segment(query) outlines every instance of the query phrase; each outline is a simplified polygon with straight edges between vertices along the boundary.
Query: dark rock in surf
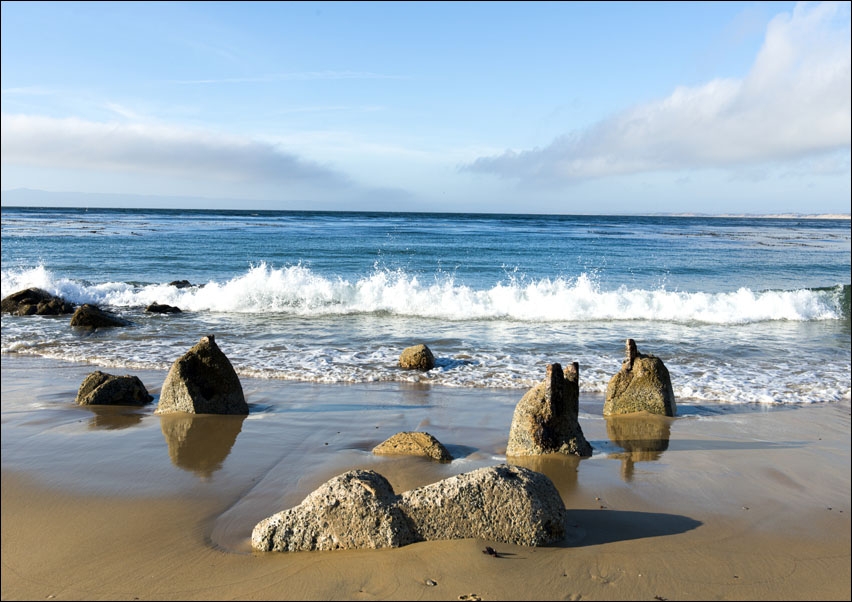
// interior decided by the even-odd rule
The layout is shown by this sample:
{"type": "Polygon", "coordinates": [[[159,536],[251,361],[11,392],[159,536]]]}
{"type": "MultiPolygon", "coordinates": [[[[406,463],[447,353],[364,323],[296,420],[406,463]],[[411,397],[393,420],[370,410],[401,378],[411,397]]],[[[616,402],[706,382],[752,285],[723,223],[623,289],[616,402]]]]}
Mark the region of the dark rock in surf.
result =
{"type": "Polygon", "coordinates": [[[159,403],[156,414],[164,414],[174,412],[184,412],[200,414],[248,414],[249,410],[239,379],[231,363],[217,345],[212,334],[204,337],[184,355],[173,363],[167,375],[161,390],[159,403]]]}
{"type": "Polygon", "coordinates": [[[192,287],[193,286],[189,281],[184,279],[185,280],[178,280],[170,282],[169,285],[180,289],[192,287]]]}
{"type": "Polygon", "coordinates": [[[640,354],[633,339],[626,339],[626,357],[619,372],[614,375],[608,383],[603,411],[604,416],[644,411],[655,414],[673,417],[676,413],[676,404],[669,373],[661,359],[655,356],[640,354]]]}
{"type": "Polygon", "coordinates": [[[518,403],[513,416],[506,453],[507,456],[524,456],[554,453],[561,453],[585,457],[592,456],[592,447],[585,438],[578,421],[579,405],[578,401],[579,393],[579,365],[575,362],[564,371],[559,363],[548,365],[545,380],[529,390],[518,403]]]}
{"type": "Polygon", "coordinates": [[[435,359],[430,349],[424,344],[414,345],[403,350],[399,359],[399,366],[403,369],[410,369],[424,371],[431,370],[435,365],[435,359]]]}
{"type": "Polygon", "coordinates": [[[84,304],[75,311],[70,321],[70,325],[76,327],[89,328],[116,327],[129,326],[131,323],[127,320],[123,319],[92,304],[84,304]]]}
{"type": "Polygon", "coordinates": [[[20,316],[35,315],[59,315],[72,313],[76,310],[73,304],[58,296],[53,295],[39,288],[34,287],[18,291],[7,296],[0,301],[0,311],[20,316]]]}
{"type": "Polygon", "coordinates": [[[149,313],[182,313],[181,309],[177,307],[165,304],[160,304],[155,302],[151,304],[146,307],[145,311],[149,313]]]}
{"type": "Polygon", "coordinates": [[[141,406],[150,403],[153,399],[139,378],[131,375],[117,376],[98,371],[94,371],[86,377],[80,387],[75,401],[79,405],[124,405],[141,406]]]}

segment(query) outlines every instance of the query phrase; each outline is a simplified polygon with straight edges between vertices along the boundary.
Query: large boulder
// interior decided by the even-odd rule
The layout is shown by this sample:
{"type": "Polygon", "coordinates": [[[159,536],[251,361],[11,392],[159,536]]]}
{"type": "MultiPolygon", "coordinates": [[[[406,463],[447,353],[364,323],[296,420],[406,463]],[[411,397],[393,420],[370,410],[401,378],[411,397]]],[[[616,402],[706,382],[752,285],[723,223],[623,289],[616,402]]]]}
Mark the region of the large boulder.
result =
{"type": "Polygon", "coordinates": [[[640,354],[633,339],[626,339],[626,357],[619,372],[614,375],[608,383],[603,411],[603,416],[608,416],[642,411],[671,417],[676,415],[676,404],[669,373],[661,359],[655,356],[640,354]]]}
{"type": "Polygon", "coordinates": [[[592,456],[592,447],[585,438],[578,421],[579,405],[579,367],[576,362],[564,370],[559,363],[548,364],[544,381],[533,387],[524,395],[515,408],[506,452],[506,456],[522,456],[555,453],[570,454],[585,457],[592,456]]]}
{"type": "Polygon", "coordinates": [[[129,321],[119,317],[96,306],[91,304],[85,304],[77,308],[72,317],[70,323],[71,326],[85,328],[118,327],[131,325],[129,321]]]}
{"type": "Polygon", "coordinates": [[[80,386],[75,402],[80,405],[126,405],[141,406],[150,403],[153,399],[139,378],[131,375],[117,376],[98,371],[88,374],[80,386]]]}
{"type": "Polygon", "coordinates": [[[424,456],[440,462],[451,462],[453,458],[447,449],[433,436],[425,432],[409,431],[395,434],[374,448],[372,452],[377,455],[407,455],[424,456]]]}
{"type": "Polygon", "coordinates": [[[253,548],[262,551],[293,551],[399,547],[418,540],[410,522],[397,504],[398,499],[388,481],[381,474],[367,470],[352,470],[332,479],[307,496],[299,506],[280,512],[263,520],[254,527],[251,538],[253,548]]]}
{"type": "Polygon", "coordinates": [[[34,287],[18,291],[7,296],[0,301],[0,311],[20,316],[33,315],[57,315],[73,313],[76,308],[73,304],[60,297],[51,294],[39,288],[34,287]]]}
{"type": "Polygon", "coordinates": [[[402,369],[406,369],[426,371],[431,370],[435,365],[435,358],[428,346],[424,344],[419,344],[407,348],[402,351],[399,360],[399,365],[402,369]]]}
{"type": "Polygon", "coordinates": [[[167,375],[161,390],[159,403],[156,414],[164,414],[174,412],[184,412],[200,414],[248,414],[249,410],[239,379],[231,363],[217,345],[212,334],[204,337],[185,354],[174,362],[167,375]]]}
{"type": "Polygon", "coordinates": [[[252,548],[262,551],[287,551],[400,547],[417,541],[477,538],[520,545],[539,546],[554,543],[564,537],[565,509],[560,494],[548,476],[523,468],[506,464],[477,470],[396,495],[386,479],[374,471],[354,470],[335,477],[306,497],[300,505],[268,517],[254,527],[251,538],[252,548]]]}

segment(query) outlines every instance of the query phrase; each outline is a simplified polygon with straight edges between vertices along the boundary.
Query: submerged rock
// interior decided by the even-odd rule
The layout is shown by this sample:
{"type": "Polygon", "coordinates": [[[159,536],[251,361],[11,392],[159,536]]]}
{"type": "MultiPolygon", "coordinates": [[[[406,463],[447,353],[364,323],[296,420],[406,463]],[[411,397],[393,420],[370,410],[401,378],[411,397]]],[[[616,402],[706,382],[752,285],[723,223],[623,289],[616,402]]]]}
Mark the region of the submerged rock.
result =
{"type": "Polygon", "coordinates": [[[70,326],[85,328],[118,327],[127,326],[131,324],[128,320],[123,319],[92,304],[84,304],[75,311],[70,322],[70,326]]]}
{"type": "Polygon", "coordinates": [[[160,304],[155,302],[151,304],[146,307],[145,311],[149,313],[180,313],[183,311],[178,307],[165,304],[160,304]]]}
{"type": "Polygon", "coordinates": [[[98,371],[94,371],[86,377],[80,387],[75,402],[80,405],[127,405],[140,406],[150,403],[153,399],[139,378],[131,375],[117,376],[98,371]]]}
{"type": "Polygon", "coordinates": [[[251,539],[253,549],[264,551],[288,551],[398,547],[419,541],[476,538],[528,546],[546,545],[564,538],[565,508],[558,491],[548,477],[527,468],[504,465],[479,469],[396,495],[386,478],[374,471],[354,470],[335,477],[306,497],[300,505],[268,517],[254,527],[251,539]]]}
{"type": "Polygon", "coordinates": [[[669,373],[661,359],[655,356],[639,353],[634,339],[626,339],[626,357],[619,372],[614,375],[608,383],[603,411],[604,416],[623,414],[642,411],[665,416],[676,416],[676,404],[669,373]]]}
{"type": "Polygon", "coordinates": [[[184,355],[173,363],[167,375],[161,390],[159,403],[156,413],[185,412],[200,414],[249,414],[249,409],[243,393],[240,381],[231,363],[217,345],[212,334],[204,337],[184,355]]]}
{"type": "Polygon", "coordinates": [[[585,438],[578,421],[579,407],[579,365],[575,362],[563,372],[560,364],[556,363],[548,365],[545,380],[529,390],[518,403],[513,416],[506,453],[507,456],[521,456],[554,453],[570,454],[585,457],[592,455],[592,447],[585,438]]]}
{"type": "Polygon", "coordinates": [[[397,433],[380,444],[372,450],[373,454],[382,455],[411,455],[428,457],[440,462],[451,462],[453,458],[446,448],[434,437],[430,434],[425,432],[408,431],[397,433]]]}
{"type": "Polygon", "coordinates": [[[34,287],[18,291],[7,296],[0,301],[0,311],[20,316],[35,315],[59,315],[73,313],[75,309],[73,304],[58,296],[53,295],[40,288],[34,287]]]}
{"type": "Polygon", "coordinates": [[[404,369],[412,369],[424,371],[431,370],[435,365],[435,358],[428,346],[424,344],[420,344],[403,349],[399,359],[399,366],[404,369]]]}

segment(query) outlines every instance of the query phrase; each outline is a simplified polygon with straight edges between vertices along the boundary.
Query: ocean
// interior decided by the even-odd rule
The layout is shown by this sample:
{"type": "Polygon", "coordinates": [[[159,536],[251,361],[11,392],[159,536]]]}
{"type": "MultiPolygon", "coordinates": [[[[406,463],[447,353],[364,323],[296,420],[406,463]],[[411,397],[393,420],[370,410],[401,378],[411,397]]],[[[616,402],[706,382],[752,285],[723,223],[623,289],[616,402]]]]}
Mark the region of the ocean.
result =
{"type": "Polygon", "coordinates": [[[645,216],[607,216],[189,210],[2,208],[2,296],[36,286],[76,304],[93,303],[133,322],[131,326],[86,332],[70,328],[69,317],[2,316],[2,356],[36,356],[79,365],[104,365],[117,374],[166,369],[203,336],[212,334],[241,377],[323,384],[410,383],[449,390],[489,388],[523,392],[543,378],[546,364],[579,362],[581,402],[585,393],[600,398],[623,359],[625,338],[635,339],[640,352],[660,356],[669,371],[679,411],[705,407],[829,403],[850,400],[850,220],[645,216]],[[403,348],[425,342],[436,357],[436,368],[424,373],[401,370],[396,364],[403,348]],[[180,307],[179,314],[146,314],[145,307],[154,302],[180,307]],[[168,283],[183,279],[192,285],[182,289],[168,283]]]}

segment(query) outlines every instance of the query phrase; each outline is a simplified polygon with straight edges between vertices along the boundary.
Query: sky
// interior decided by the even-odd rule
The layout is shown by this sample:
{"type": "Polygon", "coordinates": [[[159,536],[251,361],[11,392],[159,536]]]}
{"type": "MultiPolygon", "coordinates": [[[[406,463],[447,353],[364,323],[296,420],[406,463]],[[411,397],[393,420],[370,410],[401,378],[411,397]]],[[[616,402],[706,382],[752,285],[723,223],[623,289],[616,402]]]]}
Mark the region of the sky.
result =
{"type": "Polygon", "coordinates": [[[850,2],[113,2],[3,2],[0,21],[2,113],[2,204],[48,205],[85,202],[89,206],[577,214],[821,214],[850,212],[850,149],[852,145],[850,2]]]}

